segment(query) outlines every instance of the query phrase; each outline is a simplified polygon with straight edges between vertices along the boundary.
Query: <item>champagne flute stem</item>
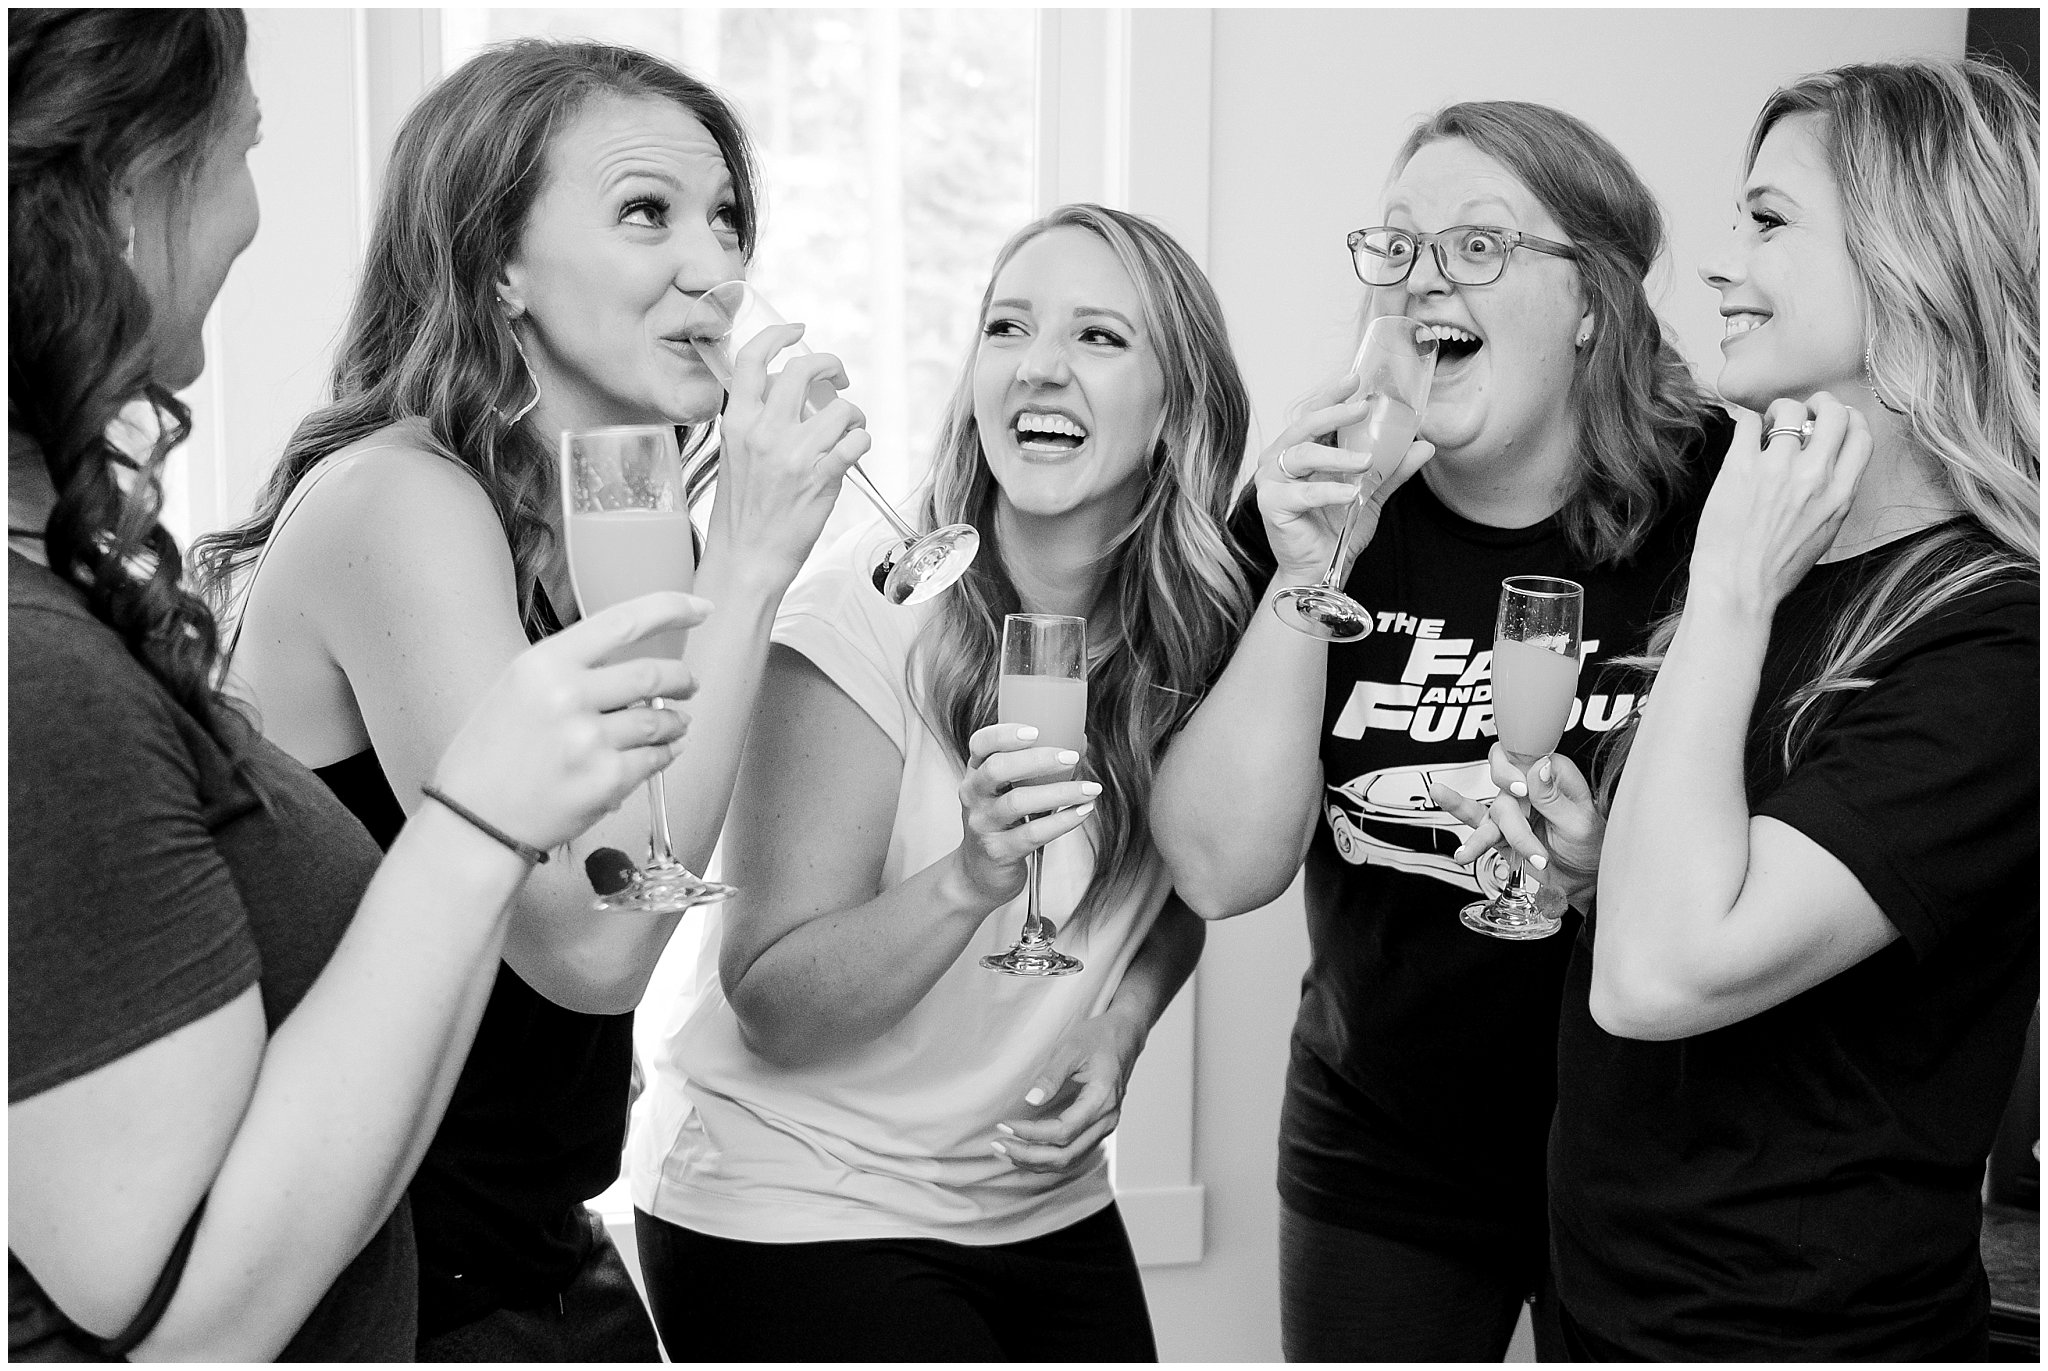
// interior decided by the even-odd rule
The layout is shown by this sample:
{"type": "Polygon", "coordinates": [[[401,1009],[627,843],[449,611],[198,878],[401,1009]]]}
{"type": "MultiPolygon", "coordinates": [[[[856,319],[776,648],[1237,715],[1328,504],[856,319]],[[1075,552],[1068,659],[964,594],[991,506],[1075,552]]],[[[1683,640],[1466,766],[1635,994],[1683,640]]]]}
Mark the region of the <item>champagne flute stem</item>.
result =
{"type": "Polygon", "coordinates": [[[905,540],[914,541],[919,535],[900,515],[865,473],[859,463],[855,462],[849,469],[847,474],[862,492],[884,516],[899,535],[905,540]]]}
{"type": "Polygon", "coordinates": [[[1041,849],[1035,849],[1027,856],[1027,911],[1022,934],[1024,941],[1043,941],[1043,923],[1039,912],[1041,892],[1041,849]]]}
{"type": "Polygon", "coordinates": [[[1337,570],[1354,523],[1356,514],[1362,502],[1362,494],[1354,497],[1348,506],[1337,540],[1327,567],[1320,584],[1323,589],[1336,589],[1337,570]]]}
{"type": "Polygon", "coordinates": [[[649,816],[649,845],[651,865],[664,866],[675,864],[666,810],[664,774],[657,769],[648,780],[649,816]]]}

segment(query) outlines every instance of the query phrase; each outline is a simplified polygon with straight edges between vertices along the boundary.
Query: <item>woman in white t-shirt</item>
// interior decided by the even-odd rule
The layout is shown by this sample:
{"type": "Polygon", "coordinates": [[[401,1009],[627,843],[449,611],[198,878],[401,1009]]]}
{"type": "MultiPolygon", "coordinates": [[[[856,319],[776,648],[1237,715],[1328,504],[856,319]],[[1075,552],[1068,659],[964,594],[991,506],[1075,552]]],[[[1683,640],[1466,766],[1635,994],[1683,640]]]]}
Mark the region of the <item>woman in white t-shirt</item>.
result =
{"type": "Polygon", "coordinates": [[[1156,1354],[1137,1269],[1112,1199],[1101,1142],[1115,1124],[1125,1081],[1150,1028],[1200,956],[1202,925],[1172,895],[1144,821],[1157,756],[1253,608],[1253,596],[1224,524],[1250,415],[1215,294],[1186,253],[1155,225],[1116,211],[1076,204],[1026,227],[1004,247],[982,304],[981,334],[945,419],[925,521],[977,525],[982,552],[964,580],[930,603],[896,608],[875,593],[867,572],[885,529],[856,532],[829,551],[784,599],[726,835],[726,874],[743,891],[724,912],[716,985],[663,1046],[631,1147],[641,1260],[663,1338],[705,1360],[1154,1360],[1156,1354]],[[1089,752],[1074,780],[1054,781],[1075,759],[994,721],[1002,616],[1014,610],[1081,615],[1089,619],[1089,752]],[[1028,852],[1079,828],[1044,854],[1043,908],[1084,970],[1064,978],[1004,977],[978,965],[1017,935],[1028,852]]]}

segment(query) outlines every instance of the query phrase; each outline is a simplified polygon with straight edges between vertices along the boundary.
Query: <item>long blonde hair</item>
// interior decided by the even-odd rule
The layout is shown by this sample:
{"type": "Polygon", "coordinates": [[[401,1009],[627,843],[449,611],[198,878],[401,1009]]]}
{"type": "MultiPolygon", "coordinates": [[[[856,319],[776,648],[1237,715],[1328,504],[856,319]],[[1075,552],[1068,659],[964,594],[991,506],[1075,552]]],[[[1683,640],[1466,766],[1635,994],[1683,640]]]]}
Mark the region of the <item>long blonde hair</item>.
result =
{"type": "MultiPolygon", "coordinates": [[[[1232,486],[1243,456],[1250,422],[1250,400],[1230,348],[1220,303],[1199,267],[1163,229],[1138,216],[1087,203],[1062,206],[1014,235],[998,255],[980,306],[983,318],[1001,270],[1024,244],[1055,227],[1078,227],[1094,234],[1114,251],[1140,296],[1145,332],[1154,341],[1165,382],[1164,415],[1140,509],[1101,554],[1110,569],[1102,597],[1115,609],[1091,622],[1087,773],[1104,787],[1097,804],[1099,834],[1093,881],[1076,911],[1077,918],[1114,904],[1135,879],[1151,846],[1145,813],[1154,774],[1169,737],[1218,673],[1256,603],[1242,556],[1227,529],[1232,486]]],[[[913,654],[911,682],[925,719],[964,765],[969,735],[996,718],[998,656],[1003,617],[1023,607],[1004,565],[994,512],[998,489],[982,450],[973,407],[974,356],[971,352],[945,414],[922,516],[927,529],[962,521],[980,530],[983,551],[924,627],[913,654]]]]}
{"type": "MultiPolygon", "coordinates": [[[[1987,583],[2039,575],[2039,117],[2037,100],[2002,68],[1971,60],[1913,60],[1846,66],[1804,78],[1769,98],[1751,130],[1746,163],[1752,166],[1769,130],[1788,116],[1811,114],[1842,198],[1847,251],[1865,295],[1870,387],[1880,402],[1901,416],[1900,440],[1928,458],[1962,515],[1923,538],[1857,594],[1826,636],[1814,671],[1784,701],[1779,756],[1788,771],[1824,717],[1823,703],[1871,685],[1869,670],[1910,626],[1987,583]]],[[[1610,792],[1634,733],[1634,717],[1610,734],[1602,792],[1610,792]]],[[[1675,612],[1657,625],[1645,654],[1629,663],[1654,672],[1677,629],[1675,612]]]]}

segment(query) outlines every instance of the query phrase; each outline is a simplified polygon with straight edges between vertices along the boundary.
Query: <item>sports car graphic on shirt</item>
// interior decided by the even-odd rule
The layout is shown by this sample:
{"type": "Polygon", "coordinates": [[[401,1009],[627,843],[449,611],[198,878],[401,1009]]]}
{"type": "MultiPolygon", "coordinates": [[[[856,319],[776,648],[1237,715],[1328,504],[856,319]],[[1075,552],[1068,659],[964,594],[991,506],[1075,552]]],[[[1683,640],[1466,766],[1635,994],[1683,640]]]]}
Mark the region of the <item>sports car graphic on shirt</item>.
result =
{"type": "Polygon", "coordinates": [[[1415,765],[1374,770],[1340,785],[1329,785],[1325,814],[1338,854],[1350,863],[1379,865],[1428,876],[1491,897],[1501,889],[1506,879],[1505,865],[1483,857],[1477,864],[1478,874],[1453,860],[1452,853],[1472,830],[1435,804],[1430,795],[1430,785],[1440,783],[1482,804],[1500,793],[1491,779],[1486,759],[1460,764],[1415,765]]]}

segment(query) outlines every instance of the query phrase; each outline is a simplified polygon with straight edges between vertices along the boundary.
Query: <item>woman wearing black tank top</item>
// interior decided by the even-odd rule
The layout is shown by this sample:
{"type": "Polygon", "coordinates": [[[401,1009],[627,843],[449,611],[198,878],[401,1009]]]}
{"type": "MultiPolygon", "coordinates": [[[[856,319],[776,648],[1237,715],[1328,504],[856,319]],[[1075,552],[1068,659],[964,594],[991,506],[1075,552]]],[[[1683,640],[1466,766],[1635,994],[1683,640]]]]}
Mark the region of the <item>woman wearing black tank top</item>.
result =
{"type": "MultiPolygon", "coordinates": [[[[716,611],[690,638],[686,661],[702,687],[692,710],[687,781],[667,788],[678,857],[700,871],[718,837],[779,598],[822,528],[846,467],[868,446],[859,411],[839,400],[803,420],[800,397],[815,379],[845,385],[835,357],[799,357],[770,382],[765,364],[799,332],[778,329],[742,358],[715,448],[710,433],[724,393],[679,334],[685,310],[706,287],[745,274],[758,222],[752,153],[737,118],[715,93],[657,58],[601,44],[524,41],[490,49],[431,90],[401,128],[328,404],[300,424],[249,523],[204,542],[197,556],[218,597],[247,589],[233,673],[276,743],[317,769],[381,840],[419,803],[425,764],[501,664],[573,612],[552,463],[559,431],[655,422],[681,427],[694,496],[717,474],[720,483],[695,582],[716,611]]],[[[641,852],[646,817],[630,802],[523,887],[474,1051],[411,1191],[421,1256],[421,1359],[623,1360],[657,1358],[655,1335],[587,1201],[618,1175],[631,1067],[630,1014],[680,916],[594,911],[581,857],[600,845],[641,852]]]]}

